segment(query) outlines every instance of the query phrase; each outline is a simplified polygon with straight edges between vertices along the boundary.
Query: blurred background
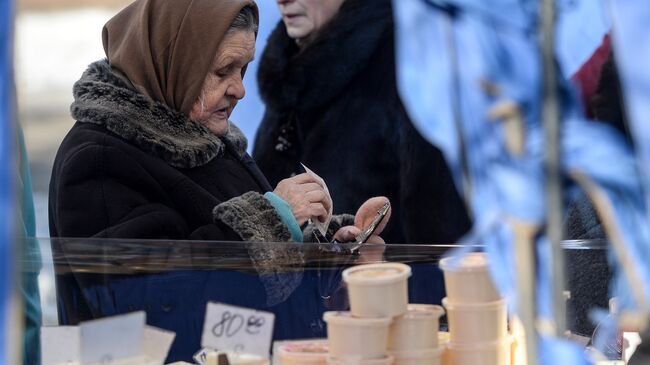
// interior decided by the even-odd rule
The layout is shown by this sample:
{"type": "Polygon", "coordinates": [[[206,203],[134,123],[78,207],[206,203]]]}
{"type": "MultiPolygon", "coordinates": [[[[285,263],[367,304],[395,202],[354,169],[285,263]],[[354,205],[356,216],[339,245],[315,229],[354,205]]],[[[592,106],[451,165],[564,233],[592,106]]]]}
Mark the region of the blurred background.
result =
{"type": "MultiPolygon", "coordinates": [[[[118,10],[129,3],[124,0],[19,0],[16,19],[15,72],[20,122],[24,130],[33,181],[34,200],[36,212],[36,232],[38,237],[49,237],[48,224],[48,189],[53,161],[59,145],[73,123],[69,113],[69,107],[72,100],[72,86],[88,64],[103,57],[103,50],[101,42],[101,31],[104,23],[118,10]]],[[[39,280],[44,325],[57,324],[55,291],[50,287],[54,284],[49,242],[44,239],[41,250],[45,262],[39,280]]]]}

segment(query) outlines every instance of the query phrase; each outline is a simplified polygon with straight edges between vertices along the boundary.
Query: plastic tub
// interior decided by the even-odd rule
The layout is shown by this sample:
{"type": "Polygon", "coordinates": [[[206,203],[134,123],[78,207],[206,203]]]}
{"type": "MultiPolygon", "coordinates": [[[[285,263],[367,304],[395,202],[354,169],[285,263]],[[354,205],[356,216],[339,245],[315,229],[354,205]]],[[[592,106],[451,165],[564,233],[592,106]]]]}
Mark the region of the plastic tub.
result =
{"type": "Polygon", "coordinates": [[[391,355],[395,358],[394,365],[440,365],[443,349],[431,349],[429,350],[414,351],[398,352],[392,352],[391,355]]]}
{"type": "Polygon", "coordinates": [[[407,284],[408,278],[411,274],[411,269],[408,265],[397,263],[381,263],[377,264],[361,265],[344,270],[343,279],[347,284],[351,310],[352,314],[357,317],[374,318],[394,317],[405,313],[408,305],[408,288],[407,284]]]}
{"type": "Polygon", "coordinates": [[[279,365],[326,365],[329,352],[329,348],[327,340],[306,340],[304,341],[287,342],[279,346],[277,350],[277,358],[279,362],[279,365]]]}
{"type": "Polygon", "coordinates": [[[441,360],[441,365],[451,365],[451,362],[449,356],[449,351],[448,344],[450,341],[450,337],[449,332],[442,332],[442,331],[438,333],[438,344],[440,349],[442,349],[441,360]]]}
{"type": "Polygon", "coordinates": [[[442,302],[447,312],[447,316],[449,327],[450,337],[451,343],[468,343],[491,342],[500,340],[507,337],[507,312],[505,300],[501,300],[483,304],[451,304],[448,300],[448,298],[444,298],[442,302]]]}
{"type": "Polygon", "coordinates": [[[500,341],[479,344],[465,345],[455,344],[453,341],[448,344],[450,364],[457,365],[511,365],[511,338],[506,338],[500,341]]]}
{"type": "Polygon", "coordinates": [[[327,364],[330,365],[390,365],[394,364],[394,358],[391,356],[387,356],[380,359],[366,359],[356,358],[352,357],[344,359],[333,358],[331,357],[327,359],[327,364]]]}
{"type": "Polygon", "coordinates": [[[388,332],[392,318],[355,318],[351,316],[350,312],[325,312],[323,317],[327,325],[329,349],[331,357],[337,359],[357,358],[364,359],[382,359],[386,357],[387,353],[388,332]]]}
{"type": "Polygon", "coordinates": [[[458,260],[453,257],[445,258],[439,261],[439,266],[443,271],[447,298],[450,302],[457,303],[480,303],[497,301],[501,298],[492,281],[488,269],[488,262],[487,255],[483,253],[470,253],[458,260]]]}
{"type": "Polygon", "coordinates": [[[441,306],[421,304],[410,304],[406,313],[393,319],[393,322],[390,327],[388,347],[389,351],[401,352],[405,351],[428,350],[438,348],[438,342],[439,318],[444,314],[444,310],[441,306]]]}

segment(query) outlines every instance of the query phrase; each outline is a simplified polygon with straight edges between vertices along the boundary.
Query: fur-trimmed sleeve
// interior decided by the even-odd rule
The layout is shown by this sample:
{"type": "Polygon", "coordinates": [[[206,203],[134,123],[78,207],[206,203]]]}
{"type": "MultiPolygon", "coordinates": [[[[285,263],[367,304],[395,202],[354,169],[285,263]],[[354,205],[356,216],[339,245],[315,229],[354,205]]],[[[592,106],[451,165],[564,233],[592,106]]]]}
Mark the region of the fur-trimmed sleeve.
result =
{"type": "Polygon", "coordinates": [[[346,214],[342,214],[340,215],[334,215],[329,225],[326,233],[326,237],[324,238],[312,223],[308,224],[303,230],[304,242],[331,242],[335,233],[342,227],[350,225],[354,225],[354,215],[346,214]]]}
{"type": "Polygon", "coordinates": [[[249,192],[237,197],[233,198],[216,206],[213,212],[214,219],[223,223],[229,227],[239,235],[244,241],[255,242],[285,242],[290,241],[291,237],[289,230],[284,224],[274,208],[263,195],[256,192],[249,192]]]}

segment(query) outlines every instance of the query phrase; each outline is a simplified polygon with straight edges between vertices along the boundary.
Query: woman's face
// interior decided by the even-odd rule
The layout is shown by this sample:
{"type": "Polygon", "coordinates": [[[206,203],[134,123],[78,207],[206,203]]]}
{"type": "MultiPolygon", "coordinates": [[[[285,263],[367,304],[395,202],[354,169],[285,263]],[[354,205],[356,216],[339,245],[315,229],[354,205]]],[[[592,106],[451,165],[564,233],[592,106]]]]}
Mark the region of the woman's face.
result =
{"type": "Polygon", "coordinates": [[[336,15],[340,7],[345,0],[277,0],[280,11],[289,36],[294,39],[299,40],[307,37],[318,30],[336,15]]]}
{"type": "Polygon", "coordinates": [[[204,126],[216,135],[222,136],[228,132],[228,119],[237,103],[245,94],[243,79],[247,66],[253,59],[255,51],[255,35],[252,31],[238,30],[231,33],[226,34],[217,52],[211,68],[204,82],[201,94],[194,104],[189,116],[191,120],[204,126]]]}

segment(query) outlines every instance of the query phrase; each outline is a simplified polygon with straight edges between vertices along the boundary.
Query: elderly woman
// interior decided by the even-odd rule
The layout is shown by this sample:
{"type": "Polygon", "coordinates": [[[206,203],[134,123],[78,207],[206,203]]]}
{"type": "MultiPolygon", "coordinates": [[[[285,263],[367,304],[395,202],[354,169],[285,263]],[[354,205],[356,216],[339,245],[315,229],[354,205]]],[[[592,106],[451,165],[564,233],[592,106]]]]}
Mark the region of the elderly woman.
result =
{"type": "MultiPolygon", "coordinates": [[[[258,17],[257,7],[252,0],[137,0],[110,20],[103,29],[103,43],[107,59],[91,64],[73,89],[72,115],[77,121],[62,143],[56,157],[50,187],[50,232],[52,237],[152,238],[265,241],[303,241],[302,230],[312,216],[324,221],[331,203],[320,178],[304,173],[282,180],[273,190],[246,150],[247,140],[229,118],[234,107],[245,94],[242,79],[254,54],[258,17]]],[[[335,218],[329,228],[329,237],[348,241],[359,232],[350,215],[335,218]]],[[[357,215],[357,225],[362,226],[371,219],[386,198],[375,198],[362,207],[357,215]]]]}
{"type": "Polygon", "coordinates": [[[400,218],[391,221],[382,236],[387,241],[397,243],[453,243],[470,227],[464,205],[456,191],[441,152],[424,140],[412,125],[397,94],[391,0],[276,0],[283,19],[269,38],[258,71],[260,94],[266,105],[266,112],[257,134],[253,156],[272,184],[300,171],[301,162],[314,169],[326,180],[333,199],[335,212],[348,212],[370,196],[386,195],[393,204],[393,214],[400,218]]]}

